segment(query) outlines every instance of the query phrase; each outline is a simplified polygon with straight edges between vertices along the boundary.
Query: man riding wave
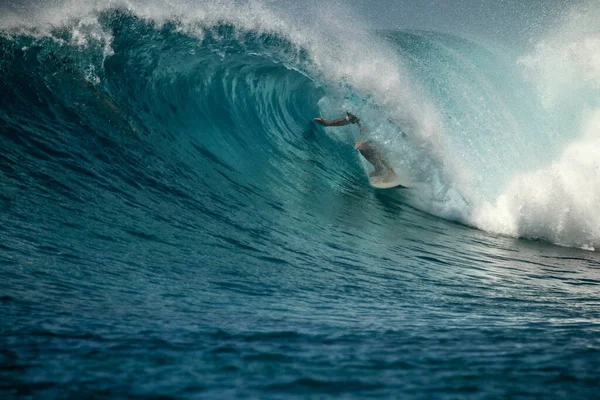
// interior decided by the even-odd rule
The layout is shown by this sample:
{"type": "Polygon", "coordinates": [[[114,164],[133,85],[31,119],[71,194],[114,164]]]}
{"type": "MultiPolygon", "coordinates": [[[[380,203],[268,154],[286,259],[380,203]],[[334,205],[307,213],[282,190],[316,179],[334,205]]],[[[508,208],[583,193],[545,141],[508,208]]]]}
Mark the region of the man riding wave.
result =
{"type": "Polygon", "coordinates": [[[383,153],[372,140],[363,141],[366,134],[366,128],[361,122],[359,118],[349,112],[345,112],[347,116],[333,120],[327,120],[321,117],[312,119],[314,122],[327,127],[336,127],[351,124],[357,124],[360,129],[360,135],[358,140],[355,144],[354,148],[359,151],[362,156],[374,167],[374,171],[368,176],[373,177],[381,177],[385,181],[391,181],[395,177],[395,173],[392,167],[390,166],[383,153]]]}

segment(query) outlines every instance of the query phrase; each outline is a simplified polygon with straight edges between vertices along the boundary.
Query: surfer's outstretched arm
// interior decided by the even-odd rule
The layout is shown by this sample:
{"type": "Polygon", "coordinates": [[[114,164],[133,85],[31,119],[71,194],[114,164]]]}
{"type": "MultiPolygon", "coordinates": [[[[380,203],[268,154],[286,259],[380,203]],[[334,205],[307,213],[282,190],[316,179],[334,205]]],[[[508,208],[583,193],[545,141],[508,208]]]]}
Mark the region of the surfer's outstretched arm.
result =
{"type": "Polygon", "coordinates": [[[327,127],[332,126],[343,126],[348,124],[349,123],[345,118],[341,118],[333,120],[327,120],[323,118],[314,118],[313,120],[314,122],[327,127]]]}
{"type": "Polygon", "coordinates": [[[327,120],[323,118],[314,118],[313,120],[314,122],[327,127],[332,126],[343,126],[348,124],[352,124],[359,123],[360,127],[360,120],[356,116],[352,114],[347,112],[345,117],[340,118],[333,120],[327,120]]]}

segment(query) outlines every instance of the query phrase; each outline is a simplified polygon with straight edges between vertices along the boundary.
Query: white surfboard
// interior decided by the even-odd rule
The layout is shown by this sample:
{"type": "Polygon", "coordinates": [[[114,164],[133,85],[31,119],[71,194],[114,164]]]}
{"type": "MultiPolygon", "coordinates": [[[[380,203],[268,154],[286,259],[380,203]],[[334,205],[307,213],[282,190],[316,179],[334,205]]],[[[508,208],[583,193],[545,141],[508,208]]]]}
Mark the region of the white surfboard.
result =
{"type": "Polygon", "coordinates": [[[369,181],[371,186],[378,189],[406,188],[409,188],[410,182],[404,177],[399,176],[397,173],[393,173],[386,176],[369,176],[369,181]]]}
{"type": "Polygon", "coordinates": [[[360,161],[365,171],[368,175],[370,185],[375,188],[379,189],[408,188],[412,186],[410,176],[407,170],[395,168],[391,173],[384,176],[377,175],[375,176],[370,176],[374,171],[373,166],[358,152],[360,161]]]}

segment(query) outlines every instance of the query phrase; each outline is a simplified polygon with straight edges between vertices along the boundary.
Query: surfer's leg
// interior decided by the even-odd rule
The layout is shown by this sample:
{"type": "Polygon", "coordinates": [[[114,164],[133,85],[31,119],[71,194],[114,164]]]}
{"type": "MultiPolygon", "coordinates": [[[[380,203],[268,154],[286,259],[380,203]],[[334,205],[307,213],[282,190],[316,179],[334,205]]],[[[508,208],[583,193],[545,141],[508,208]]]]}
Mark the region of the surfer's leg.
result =
{"type": "Polygon", "coordinates": [[[367,141],[362,143],[359,149],[360,152],[367,161],[372,164],[375,170],[371,175],[376,176],[382,175],[383,172],[390,173],[394,171],[389,164],[385,159],[383,154],[372,141],[367,141]]]}

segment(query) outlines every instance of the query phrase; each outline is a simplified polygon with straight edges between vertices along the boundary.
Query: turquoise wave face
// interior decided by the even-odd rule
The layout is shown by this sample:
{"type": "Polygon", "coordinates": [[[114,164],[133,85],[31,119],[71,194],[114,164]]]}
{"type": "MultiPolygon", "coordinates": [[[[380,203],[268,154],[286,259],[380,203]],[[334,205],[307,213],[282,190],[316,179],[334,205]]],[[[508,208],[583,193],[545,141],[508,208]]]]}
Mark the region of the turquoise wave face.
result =
{"type": "Polygon", "coordinates": [[[340,174],[352,164],[352,151],[337,151],[333,142],[315,132],[309,122],[318,112],[315,105],[322,92],[305,74],[282,65],[291,57],[304,57],[287,42],[273,35],[241,31],[229,25],[217,25],[206,31],[202,40],[179,32],[173,23],[158,28],[153,24],[116,9],[99,15],[102,28],[110,37],[111,54],[106,54],[107,38],[82,47],[57,43],[57,37],[72,41],[68,31],[56,31],[53,38],[40,38],[24,35],[4,40],[2,65],[5,71],[2,90],[9,95],[4,98],[2,123],[15,134],[7,134],[14,158],[30,147],[42,147],[48,152],[59,151],[62,157],[44,157],[44,152],[29,156],[32,170],[47,162],[50,176],[61,177],[65,184],[63,190],[84,201],[103,200],[108,215],[113,202],[105,198],[116,192],[143,197],[149,195],[140,183],[148,182],[166,189],[156,195],[167,196],[172,190],[203,205],[211,196],[222,197],[227,204],[242,187],[261,192],[274,185],[299,191],[297,176],[312,173],[318,185],[329,186],[326,176],[340,174]],[[104,184],[83,190],[69,187],[68,183],[91,177],[101,179],[104,184]]]}

